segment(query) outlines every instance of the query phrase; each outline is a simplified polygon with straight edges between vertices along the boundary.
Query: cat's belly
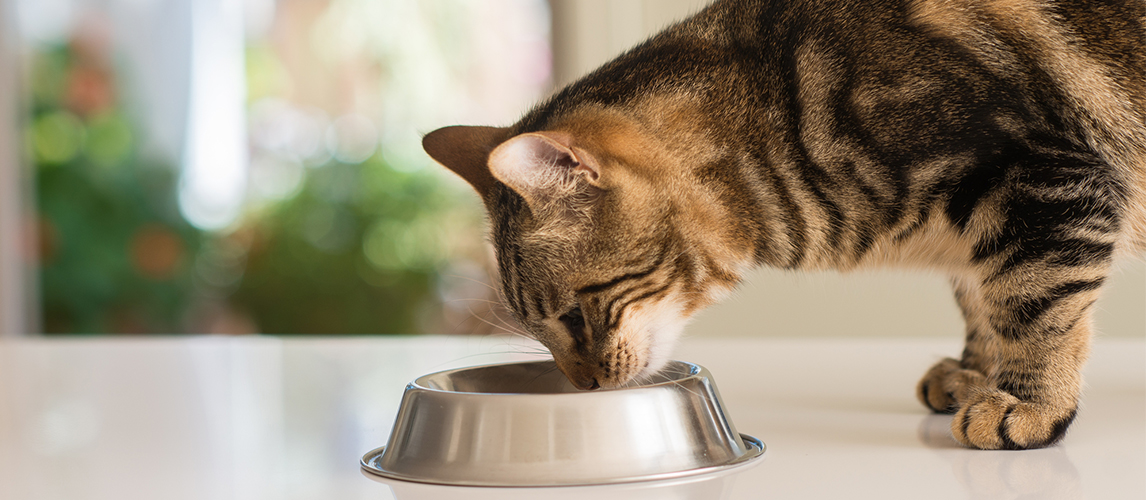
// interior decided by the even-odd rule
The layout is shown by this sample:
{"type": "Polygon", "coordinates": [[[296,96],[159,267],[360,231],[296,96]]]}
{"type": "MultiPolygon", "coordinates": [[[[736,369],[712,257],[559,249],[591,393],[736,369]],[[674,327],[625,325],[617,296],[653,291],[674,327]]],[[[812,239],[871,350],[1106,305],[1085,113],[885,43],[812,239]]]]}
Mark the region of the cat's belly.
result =
{"type": "Polygon", "coordinates": [[[968,238],[960,234],[959,230],[938,216],[933,216],[924,226],[905,238],[897,239],[893,232],[880,238],[862,258],[852,266],[842,266],[841,270],[848,271],[884,267],[897,267],[913,269],[941,270],[950,272],[964,270],[972,258],[973,247],[968,238]]]}

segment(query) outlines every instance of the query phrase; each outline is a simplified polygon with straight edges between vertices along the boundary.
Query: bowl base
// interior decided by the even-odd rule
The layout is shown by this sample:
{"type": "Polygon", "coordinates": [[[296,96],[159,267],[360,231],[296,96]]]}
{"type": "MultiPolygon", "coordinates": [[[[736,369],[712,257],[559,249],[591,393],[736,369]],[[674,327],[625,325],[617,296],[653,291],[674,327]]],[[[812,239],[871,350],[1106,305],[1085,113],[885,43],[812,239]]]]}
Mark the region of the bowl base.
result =
{"type": "Polygon", "coordinates": [[[709,473],[714,473],[754,463],[765,454],[766,447],[762,441],[752,436],[741,433],[740,436],[747,448],[746,452],[730,462],[726,463],[684,470],[635,476],[609,477],[585,481],[581,480],[565,482],[539,484],[531,483],[524,477],[521,482],[510,484],[494,482],[453,481],[437,479],[430,477],[415,477],[386,470],[379,464],[386,447],[381,447],[366,453],[360,461],[361,467],[368,472],[387,478],[421,483],[458,486],[513,487],[555,487],[599,485],[664,480],[709,473]]]}

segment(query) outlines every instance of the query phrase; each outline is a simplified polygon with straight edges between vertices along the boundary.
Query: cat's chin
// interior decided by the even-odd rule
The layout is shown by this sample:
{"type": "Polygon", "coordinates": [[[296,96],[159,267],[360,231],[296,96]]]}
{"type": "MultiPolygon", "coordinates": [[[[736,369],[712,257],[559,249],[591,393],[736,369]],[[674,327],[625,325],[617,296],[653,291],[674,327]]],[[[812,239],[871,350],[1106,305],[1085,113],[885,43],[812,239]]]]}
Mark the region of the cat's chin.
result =
{"type": "Polygon", "coordinates": [[[647,340],[644,365],[631,379],[639,383],[646,383],[664,368],[671,361],[673,352],[684,326],[684,321],[676,321],[672,323],[650,328],[647,340]]]}
{"type": "MultiPolygon", "coordinates": [[[[630,380],[639,383],[647,383],[664,368],[672,360],[674,351],[686,325],[690,322],[697,307],[685,307],[683,301],[672,298],[634,312],[627,319],[630,324],[644,325],[639,334],[631,337],[635,344],[642,346],[643,358],[643,365],[630,380]]],[[[733,288],[722,286],[712,286],[707,292],[707,300],[703,301],[703,305],[715,303],[729,295],[733,288]]]]}

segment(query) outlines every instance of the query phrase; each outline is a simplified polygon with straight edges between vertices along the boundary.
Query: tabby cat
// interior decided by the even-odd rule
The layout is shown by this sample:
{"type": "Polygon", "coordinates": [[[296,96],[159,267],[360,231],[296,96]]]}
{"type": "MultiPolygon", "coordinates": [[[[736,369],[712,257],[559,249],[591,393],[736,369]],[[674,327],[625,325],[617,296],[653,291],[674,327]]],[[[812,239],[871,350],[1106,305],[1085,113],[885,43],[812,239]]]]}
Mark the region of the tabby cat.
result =
{"type": "Polygon", "coordinates": [[[613,387],[660,369],[688,317],[732,291],[745,271],[759,264],[787,269],[852,269],[892,264],[939,269],[949,274],[966,322],[966,346],[959,359],[944,359],[923,376],[916,395],[935,412],[953,412],[952,433],[964,445],[985,449],[1040,448],[1058,442],[1075,416],[1091,333],[1091,310],[1116,256],[1146,249],[1146,1],[1126,0],[722,0],[660,33],[552,96],[510,127],[447,127],[428,134],[422,143],[429,155],[467,180],[482,197],[489,215],[505,301],[518,321],[552,352],[558,366],[579,388],[613,387]]]}

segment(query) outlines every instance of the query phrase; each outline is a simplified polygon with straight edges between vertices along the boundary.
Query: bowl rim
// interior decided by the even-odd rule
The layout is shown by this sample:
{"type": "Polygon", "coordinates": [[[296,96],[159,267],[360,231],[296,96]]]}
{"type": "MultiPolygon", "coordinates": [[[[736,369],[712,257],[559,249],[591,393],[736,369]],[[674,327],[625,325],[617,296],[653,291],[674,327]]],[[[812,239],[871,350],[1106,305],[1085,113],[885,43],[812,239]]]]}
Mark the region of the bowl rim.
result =
{"type": "Polygon", "coordinates": [[[630,476],[607,477],[596,480],[546,483],[504,483],[493,481],[446,480],[415,476],[384,469],[379,462],[387,446],[379,447],[364,454],[360,460],[361,468],[372,474],[390,479],[419,483],[453,486],[502,488],[538,488],[604,485],[667,480],[703,474],[713,474],[756,463],[764,456],[767,446],[759,439],[748,434],[738,433],[746,447],[746,452],[726,463],[705,466],[682,470],[630,476]]]}
{"type": "Polygon", "coordinates": [[[407,389],[416,389],[435,393],[482,396],[514,397],[519,396],[540,397],[583,397],[622,391],[630,391],[660,388],[664,386],[676,385],[684,381],[696,378],[705,378],[712,382],[711,374],[703,366],[690,362],[678,360],[669,360],[662,369],[673,364],[685,365],[688,369],[688,375],[682,378],[647,384],[641,384],[634,386],[625,386],[592,390],[579,390],[575,392],[532,393],[516,392],[482,392],[447,390],[428,386],[424,381],[432,377],[442,377],[455,373],[469,370],[495,368],[504,366],[532,364],[555,363],[552,359],[509,362],[469,366],[440,371],[422,375],[407,384],[407,389]]]}

